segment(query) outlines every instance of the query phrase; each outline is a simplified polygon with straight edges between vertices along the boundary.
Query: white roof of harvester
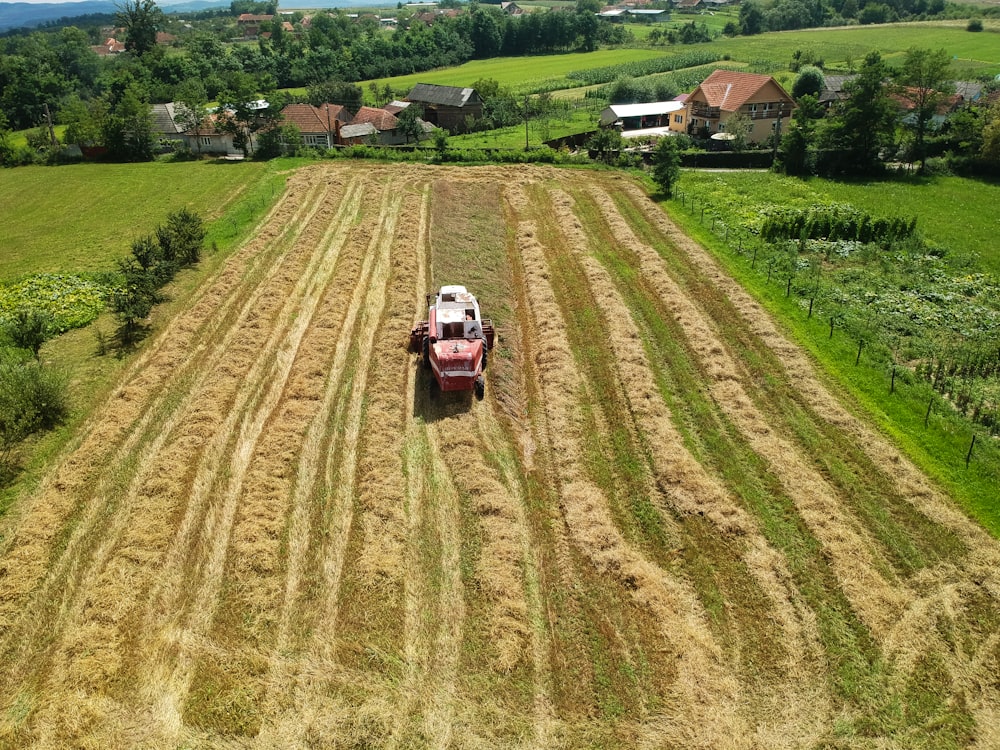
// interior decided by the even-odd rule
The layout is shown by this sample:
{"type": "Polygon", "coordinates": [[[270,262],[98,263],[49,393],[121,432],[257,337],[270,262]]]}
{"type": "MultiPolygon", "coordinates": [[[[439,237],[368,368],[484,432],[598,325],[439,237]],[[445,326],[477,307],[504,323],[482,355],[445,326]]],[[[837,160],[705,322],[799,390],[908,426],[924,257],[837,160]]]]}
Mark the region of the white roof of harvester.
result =
{"type": "Polygon", "coordinates": [[[440,288],[436,303],[437,313],[437,319],[438,323],[460,322],[466,320],[467,310],[471,307],[474,311],[473,320],[479,320],[480,316],[478,303],[474,295],[468,292],[464,286],[458,285],[447,285],[440,288]]]}

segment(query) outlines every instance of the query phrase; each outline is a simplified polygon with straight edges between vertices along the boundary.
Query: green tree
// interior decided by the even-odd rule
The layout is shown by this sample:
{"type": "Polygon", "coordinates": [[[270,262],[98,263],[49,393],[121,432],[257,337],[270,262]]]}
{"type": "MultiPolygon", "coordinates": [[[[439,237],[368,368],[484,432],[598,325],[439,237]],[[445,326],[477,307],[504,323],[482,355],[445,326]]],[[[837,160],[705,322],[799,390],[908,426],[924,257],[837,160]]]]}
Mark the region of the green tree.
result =
{"type": "Polygon", "coordinates": [[[61,123],[67,126],[64,137],[66,143],[77,144],[83,146],[94,146],[103,143],[104,134],[107,120],[109,115],[109,107],[107,101],[100,97],[84,101],[79,96],[73,95],[63,106],[60,113],[61,123]]]}
{"type": "Polygon", "coordinates": [[[411,139],[418,142],[424,133],[422,120],[420,119],[423,113],[421,108],[415,104],[411,104],[397,114],[397,131],[405,137],[405,142],[409,143],[411,139]]]}
{"type": "Polygon", "coordinates": [[[153,156],[152,115],[150,107],[139,85],[129,85],[117,105],[112,108],[104,124],[103,140],[110,156],[115,159],[132,162],[149,161],[153,156]]]}
{"type": "Polygon", "coordinates": [[[985,124],[982,131],[982,145],[980,151],[980,157],[996,167],[1000,167],[1000,103],[996,103],[988,110],[985,117],[985,124]]]}
{"type": "Polygon", "coordinates": [[[746,150],[748,143],[748,138],[753,127],[753,123],[749,115],[743,112],[739,112],[728,119],[725,124],[726,132],[733,136],[731,144],[734,151],[739,152],[746,150]]]}
{"type": "Polygon", "coordinates": [[[944,48],[935,51],[919,48],[912,48],[907,51],[901,68],[895,79],[901,86],[900,96],[912,105],[912,112],[903,121],[912,132],[913,138],[912,157],[920,162],[920,171],[923,171],[926,156],[925,149],[925,138],[934,116],[941,105],[946,99],[951,88],[948,81],[950,65],[950,58],[944,48]]]}
{"type": "Polygon", "coordinates": [[[209,111],[207,107],[207,93],[201,81],[196,79],[189,79],[178,86],[175,95],[175,122],[187,132],[193,133],[196,139],[198,152],[201,152],[201,135],[209,127],[208,122],[209,111]]]}
{"type": "Polygon", "coordinates": [[[853,172],[869,172],[875,169],[879,163],[880,151],[892,143],[895,131],[897,109],[884,84],[888,72],[879,52],[872,51],[867,54],[857,76],[845,84],[846,99],[838,104],[820,138],[822,147],[844,151],[846,158],[839,160],[839,170],[853,172]]]}
{"type": "Polygon", "coordinates": [[[19,444],[33,433],[53,427],[62,421],[68,413],[66,379],[61,373],[37,362],[24,362],[14,355],[0,351],[0,474],[9,474],[13,471],[12,455],[19,444]]]}
{"type": "Polygon", "coordinates": [[[817,98],[825,86],[825,78],[821,69],[812,65],[806,65],[800,68],[800,72],[793,84],[791,94],[797,100],[804,95],[811,95],[817,98]]]}
{"type": "Polygon", "coordinates": [[[779,147],[777,169],[791,175],[803,175],[812,173],[814,166],[814,147],[817,121],[823,117],[824,111],[815,96],[806,93],[798,101],[792,116],[789,131],[782,137],[779,147]]]}
{"type": "MultiPolygon", "coordinates": [[[[307,91],[307,102],[318,107],[326,103],[339,104],[356,113],[363,103],[363,91],[358,85],[340,80],[327,80],[308,86],[307,91]]],[[[378,89],[377,85],[373,83],[376,89],[378,89]]],[[[381,89],[379,93],[385,93],[381,89]]]]}
{"type": "Polygon", "coordinates": [[[760,33],[764,30],[763,25],[763,13],[759,4],[754,0],[749,0],[740,4],[739,17],[740,32],[744,35],[755,35],[760,33]]]}
{"type": "Polygon", "coordinates": [[[33,356],[38,359],[41,346],[53,334],[53,318],[51,314],[45,311],[34,308],[19,308],[5,327],[8,336],[15,346],[32,352],[33,356]]]}
{"type": "Polygon", "coordinates": [[[595,133],[586,143],[586,147],[589,151],[594,152],[594,158],[609,164],[615,161],[623,148],[623,139],[619,131],[609,128],[602,128],[595,133]]]}
{"type": "Polygon", "coordinates": [[[116,5],[116,23],[126,30],[125,48],[139,57],[155,49],[156,44],[156,36],[159,25],[164,21],[162,12],[153,0],[123,0],[121,5],[116,5]]]}
{"type": "Polygon", "coordinates": [[[660,139],[652,155],[652,166],[653,178],[665,196],[670,197],[680,175],[680,156],[676,137],[665,137],[660,139]]]}

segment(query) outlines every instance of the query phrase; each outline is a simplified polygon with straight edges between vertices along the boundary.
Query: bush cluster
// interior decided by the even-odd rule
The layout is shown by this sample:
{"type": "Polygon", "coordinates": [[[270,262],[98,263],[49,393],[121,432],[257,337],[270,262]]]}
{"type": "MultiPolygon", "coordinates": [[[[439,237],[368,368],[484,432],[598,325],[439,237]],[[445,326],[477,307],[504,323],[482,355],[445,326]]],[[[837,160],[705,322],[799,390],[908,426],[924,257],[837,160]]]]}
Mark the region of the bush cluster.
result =
{"type": "Polygon", "coordinates": [[[901,217],[875,218],[865,212],[848,205],[832,205],[828,206],[814,206],[804,209],[776,209],[766,213],[760,228],[760,237],[767,241],[795,239],[820,239],[858,241],[864,243],[879,243],[886,244],[911,237],[915,232],[917,219],[901,217]]]}
{"type": "Polygon", "coordinates": [[[183,208],[168,216],[166,223],[157,227],[153,235],[144,236],[133,241],[131,254],[117,263],[119,281],[110,294],[110,306],[119,323],[117,335],[121,343],[128,344],[133,342],[141,327],[141,321],[147,317],[156,303],[160,301],[160,289],[174,278],[180,269],[196,264],[200,258],[205,232],[202,219],[196,214],[183,208]]]}

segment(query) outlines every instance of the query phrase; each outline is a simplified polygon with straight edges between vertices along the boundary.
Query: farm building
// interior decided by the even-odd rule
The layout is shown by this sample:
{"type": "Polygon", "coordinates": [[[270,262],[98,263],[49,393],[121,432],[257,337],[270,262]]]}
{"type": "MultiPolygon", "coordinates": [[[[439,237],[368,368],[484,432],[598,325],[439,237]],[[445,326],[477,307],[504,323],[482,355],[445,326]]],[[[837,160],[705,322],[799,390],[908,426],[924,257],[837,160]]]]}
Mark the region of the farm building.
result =
{"type": "Polygon", "coordinates": [[[622,135],[627,137],[631,133],[638,130],[651,131],[644,134],[654,134],[658,131],[666,132],[670,127],[674,114],[684,109],[684,103],[677,101],[666,101],[645,103],[612,105],[603,110],[600,117],[600,127],[614,127],[622,131],[622,135]]]}
{"type": "Polygon", "coordinates": [[[467,117],[476,120],[481,119],[483,112],[483,103],[476,89],[417,83],[406,98],[411,103],[419,104],[423,109],[424,119],[431,124],[448,130],[453,133],[465,132],[467,128],[467,117]]]}
{"type": "Polygon", "coordinates": [[[753,125],[747,139],[752,142],[761,143],[771,135],[779,119],[791,115],[796,103],[772,76],[723,70],[716,70],[688,95],[683,115],[684,122],[671,122],[672,129],[690,133],[707,130],[709,134],[725,132],[728,120],[738,114],[746,114],[753,125]]]}

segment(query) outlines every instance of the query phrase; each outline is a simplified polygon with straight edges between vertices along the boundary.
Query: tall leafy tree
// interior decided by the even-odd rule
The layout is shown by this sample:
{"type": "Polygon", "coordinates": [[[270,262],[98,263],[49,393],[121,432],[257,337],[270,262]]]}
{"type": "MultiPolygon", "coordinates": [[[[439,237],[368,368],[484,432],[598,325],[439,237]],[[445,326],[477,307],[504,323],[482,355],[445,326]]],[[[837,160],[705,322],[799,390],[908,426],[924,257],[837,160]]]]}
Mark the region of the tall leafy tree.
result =
{"type": "Polygon", "coordinates": [[[125,48],[139,57],[156,48],[156,34],[163,19],[163,13],[153,0],[122,0],[121,4],[116,6],[116,22],[126,30],[125,48]]]}
{"type": "Polygon", "coordinates": [[[118,160],[134,162],[151,160],[153,156],[152,115],[148,100],[139,85],[133,85],[126,89],[123,95],[114,105],[104,123],[104,143],[111,157],[118,160]]]}
{"type": "Polygon", "coordinates": [[[950,58],[944,49],[934,50],[919,48],[911,48],[906,53],[901,69],[895,79],[901,85],[900,96],[912,105],[912,112],[904,121],[913,134],[913,157],[920,162],[920,170],[923,171],[926,156],[925,139],[933,118],[939,108],[945,101],[952,88],[949,81],[950,58]]]}
{"type": "Polygon", "coordinates": [[[680,176],[680,155],[676,139],[672,137],[666,137],[660,139],[653,153],[652,162],[653,179],[667,198],[671,196],[674,187],[680,176]]]}
{"type": "Polygon", "coordinates": [[[848,97],[838,104],[821,137],[823,147],[843,151],[847,158],[839,162],[840,170],[850,172],[870,172],[877,167],[881,150],[892,143],[894,137],[897,107],[890,97],[886,86],[887,70],[879,52],[873,51],[867,54],[857,76],[843,86],[848,97]]]}

